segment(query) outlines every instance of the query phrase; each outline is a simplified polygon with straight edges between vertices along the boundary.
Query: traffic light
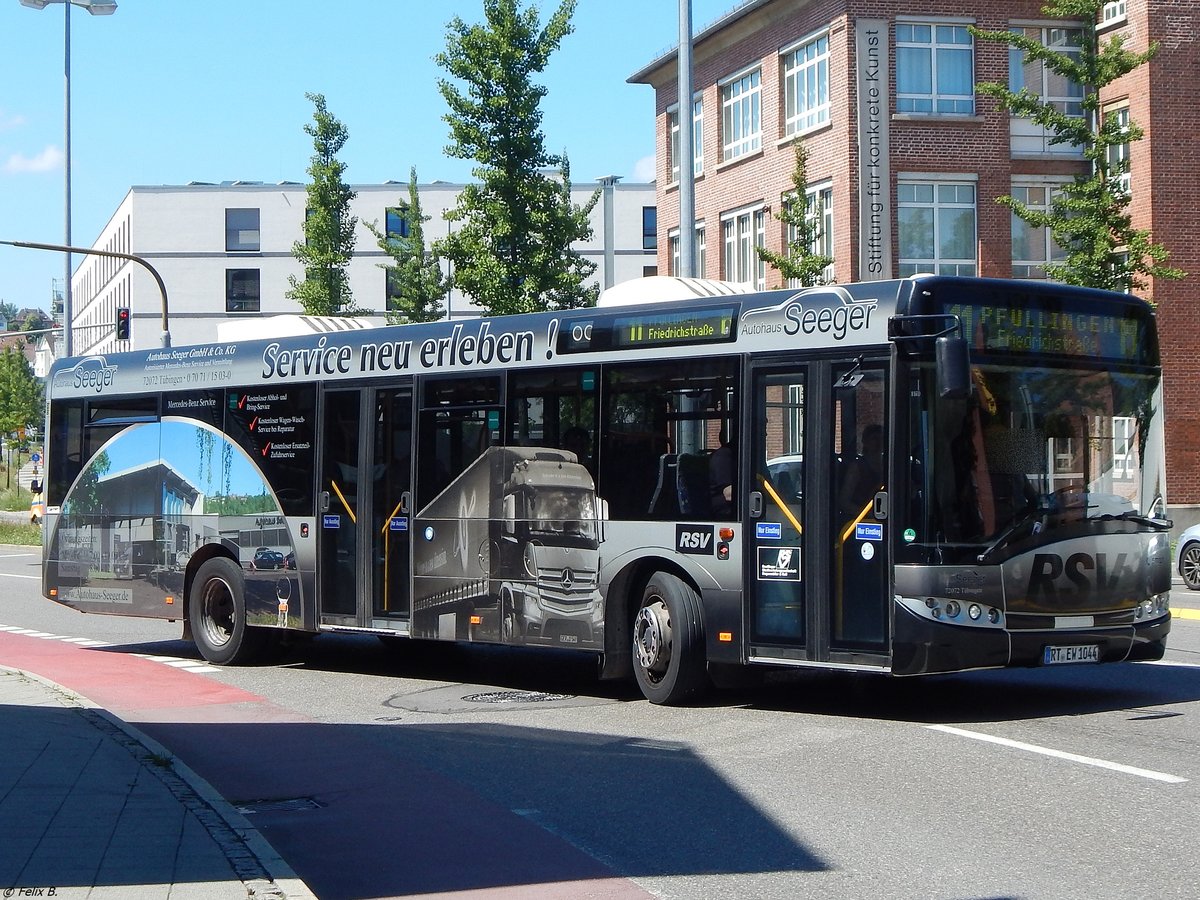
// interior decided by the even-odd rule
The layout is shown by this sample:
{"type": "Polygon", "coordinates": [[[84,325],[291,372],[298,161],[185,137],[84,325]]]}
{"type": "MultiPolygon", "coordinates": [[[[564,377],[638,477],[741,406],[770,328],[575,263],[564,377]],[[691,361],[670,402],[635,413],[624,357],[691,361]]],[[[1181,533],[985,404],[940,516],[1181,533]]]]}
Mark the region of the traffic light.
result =
{"type": "Polygon", "coordinates": [[[116,309],[115,338],[118,340],[130,340],[130,307],[119,307],[116,309]]]}

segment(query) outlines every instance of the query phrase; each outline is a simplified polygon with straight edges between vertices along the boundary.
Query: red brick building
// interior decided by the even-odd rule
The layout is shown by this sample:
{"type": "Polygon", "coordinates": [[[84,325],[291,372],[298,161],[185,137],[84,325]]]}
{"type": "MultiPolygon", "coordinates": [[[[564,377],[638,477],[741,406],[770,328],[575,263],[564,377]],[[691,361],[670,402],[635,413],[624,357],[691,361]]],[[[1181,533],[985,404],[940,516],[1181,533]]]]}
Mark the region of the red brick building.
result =
{"type": "MultiPolygon", "coordinates": [[[[1009,193],[1032,205],[1043,203],[1085,166],[1078,148],[1051,144],[1040,126],[1000,111],[993,100],[973,90],[979,80],[1006,82],[1053,100],[1066,112],[1078,110],[1083,90],[1011,51],[1007,44],[973,40],[967,25],[987,30],[1021,29],[1027,36],[1068,51],[1079,44],[1082,23],[1047,19],[1038,0],[976,6],[939,0],[748,0],[693,36],[696,275],[780,287],[780,276],[757,260],[755,243],[783,251],[788,237],[776,214],[791,191],[797,139],[808,149],[807,202],[824,223],[819,249],[835,259],[828,276],[841,282],[888,278],[928,271],[998,277],[1045,277],[1041,266],[1057,252],[1047,234],[1030,229],[993,200],[1009,193]]],[[[1127,145],[1134,226],[1149,229],[1171,252],[1171,263],[1193,274],[1180,281],[1159,280],[1144,293],[1158,304],[1166,373],[1168,496],[1178,523],[1200,519],[1200,355],[1187,345],[1200,319],[1200,250],[1188,234],[1200,219],[1200,151],[1194,141],[1200,121],[1190,83],[1200,66],[1200,7],[1192,0],[1123,0],[1103,4],[1100,41],[1117,34],[1134,51],[1158,42],[1158,56],[1102,93],[1103,114],[1127,116],[1145,130],[1143,139],[1127,145]]],[[[655,88],[659,272],[675,274],[679,268],[679,121],[677,55],[673,50],[629,77],[655,88]]]]}

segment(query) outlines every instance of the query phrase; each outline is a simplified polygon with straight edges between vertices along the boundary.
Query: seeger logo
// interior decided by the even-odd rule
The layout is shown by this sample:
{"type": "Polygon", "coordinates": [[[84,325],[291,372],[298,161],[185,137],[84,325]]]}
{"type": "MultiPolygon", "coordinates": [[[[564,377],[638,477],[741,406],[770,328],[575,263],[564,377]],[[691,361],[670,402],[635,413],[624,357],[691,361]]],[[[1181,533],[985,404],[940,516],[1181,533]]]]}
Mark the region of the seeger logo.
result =
{"type": "Polygon", "coordinates": [[[69,387],[75,390],[89,390],[100,393],[113,384],[118,367],[108,365],[103,357],[89,357],[82,360],[73,367],[57,374],[54,381],[55,387],[69,387]]]}

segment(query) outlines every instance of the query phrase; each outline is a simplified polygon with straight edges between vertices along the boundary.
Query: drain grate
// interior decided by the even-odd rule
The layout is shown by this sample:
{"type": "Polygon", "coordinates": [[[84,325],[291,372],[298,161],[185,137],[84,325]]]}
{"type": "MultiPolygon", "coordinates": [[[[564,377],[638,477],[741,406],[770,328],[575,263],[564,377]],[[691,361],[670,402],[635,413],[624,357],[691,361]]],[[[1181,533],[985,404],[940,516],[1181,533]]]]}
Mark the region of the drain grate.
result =
{"type": "Polygon", "coordinates": [[[282,799],[268,799],[236,802],[233,804],[237,811],[245,815],[268,812],[294,812],[314,810],[322,808],[323,804],[310,797],[282,799]]]}
{"type": "Polygon", "coordinates": [[[575,699],[573,695],[553,693],[537,691],[490,691],[463,696],[462,700],[466,702],[496,704],[517,704],[551,702],[575,699]]]}

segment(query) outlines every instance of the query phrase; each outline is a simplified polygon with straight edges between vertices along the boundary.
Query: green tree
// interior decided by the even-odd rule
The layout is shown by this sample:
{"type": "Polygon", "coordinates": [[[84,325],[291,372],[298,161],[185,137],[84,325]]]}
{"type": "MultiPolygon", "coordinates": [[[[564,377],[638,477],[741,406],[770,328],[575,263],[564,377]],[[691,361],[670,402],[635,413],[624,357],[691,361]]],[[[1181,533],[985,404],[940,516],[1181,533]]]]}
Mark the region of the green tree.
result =
{"type": "Polygon", "coordinates": [[[5,300],[0,300],[0,322],[6,323],[6,328],[12,330],[16,330],[16,320],[18,312],[16,305],[5,300]]]}
{"type": "Polygon", "coordinates": [[[446,315],[442,301],[448,289],[448,279],[441,270],[440,258],[436,250],[427,252],[422,225],[431,218],[422,214],[415,166],[410,171],[409,199],[404,211],[404,221],[407,226],[407,235],[386,234],[386,229],[381,231],[377,223],[363,223],[376,239],[381,250],[392,258],[393,263],[380,265],[385,271],[389,286],[386,316],[390,324],[435,321],[446,315]]]}
{"type": "Polygon", "coordinates": [[[347,128],[328,112],[323,94],[306,93],[305,97],[315,105],[314,122],[306,125],[303,130],[314,139],[314,152],[307,171],[312,180],[307,187],[307,210],[303,228],[304,240],[294,243],[292,254],[304,266],[304,281],[289,276],[290,289],[286,296],[299,302],[304,312],[310,315],[360,315],[366,311],[356,308],[350,289],[346,268],[354,253],[356,218],[349,214],[349,204],[357,194],[342,180],[346,165],[336,157],[348,138],[347,128]]]}
{"type": "Polygon", "coordinates": [[[826,284],[825,271],[833,262],[833,257],[813,252],[813,247],[821,236],[821,218],[809,210],[807,204],[807,181],[806,168],[808,153],[798,140],[795,146],[795,165],[792,175],[793,194],[784,201],[775,218],[789,226],[790,238],[784,255],[759,245],[756,250],[760,258],[779,272],[785,280],[797,280],[802,287],[826,284]]]}
{"type": "MultiPolygon", "coordinates": [[[[19,321],[15,323],[10,320],[9,328],[13,330],[42,332],[52,327],[53,323],[49,316],[43,311],[39,309],[28,309],[18,313],[19,321]]],[[[35,345],[41,337],[41,333],[28,335],[24,341],[30,345],[35,345]]]]}
{"type": "Polygon", "coordinates": [[[8,346],[0,355],[0,433],[11,434],[22,428],[41,425],[44,417],[44,396],[41,382],[34,374],[23,353],[16,346],[8,346]]]}
{"type": "Polygon", "coordinates": [[[435,59],[462,87],[442,78],[438,87],[450,110],[444,117],[449,126],[453,143],[446,148],[449,155],[478,162],[473,174],[479,183],[467,185],[445,218],[462,224],[434,246],[452,263],[454,284],[489,314],[504,314],[595,305],[599,287],[583,285],[597,267],[572,249],[572,244],[592,236],[588,218],[600,195],[598,190],[583,207],[572,203],[568,157],[547,153],[541,128],[540,102],[548,91],[532,79],[546,68],[550,55],[570,32],[575,0],[563,0],[544,28],[540,28],[536,9],[521,10],[517,0],[484,0],[485,23],[469,26],[456,16],[447,26],[447,49],[435,59]],[[546,173],[554,168],[561,171],[561,180],[546,173]]]}
{"type": "Polygon", "coordinates": [[[1133,122],[1122,123],[1114,116],[1101,114],[1100,90],[1147,62],[1158,52],[1155,43],[1142,52],[1127,50],[1120,34],[1113,34],[1101,44],[1095,27],[1103,0],[1053,0],[1042,7],[1044,16],[1082,22],[1082,44],[1065,52],[1016,31],[985,31],[972,27],[968,28],[977,39],[1006,43],[1020,52],[1023,65],[1040,64],[1054,74],[1086,88],[1081,104],[1083,115],[1070,115],[1050,101],[1024,88],[1014,92],[1006,83],[982,82],[976,86],[979,93],[995,98],[1003,109],[1039,124],[1050,134],[1050,144],[1070,143],[1080,147],[1090,169],[1059,189],[1046,209],[1033,209],[1009,195],[996,200],[1034,228],[1047,228],[1065,257],[1044,266],[1048,277],[1067,283],[1121,291],[1145,289],[1147,277],[1175,279],[1185,276],[1183,270],[1165,265],[1170,254],[1162,244],[1154,242],[1148,230],[1134,228],[1129,210],[1130,198],[1124,177],[1129,172],[1128,155],[1119,150],[1143,137],[1143,130],[1133,122]]]}

